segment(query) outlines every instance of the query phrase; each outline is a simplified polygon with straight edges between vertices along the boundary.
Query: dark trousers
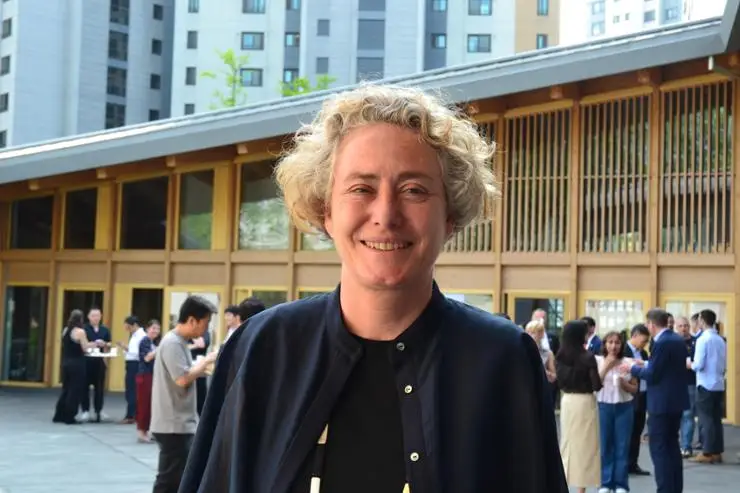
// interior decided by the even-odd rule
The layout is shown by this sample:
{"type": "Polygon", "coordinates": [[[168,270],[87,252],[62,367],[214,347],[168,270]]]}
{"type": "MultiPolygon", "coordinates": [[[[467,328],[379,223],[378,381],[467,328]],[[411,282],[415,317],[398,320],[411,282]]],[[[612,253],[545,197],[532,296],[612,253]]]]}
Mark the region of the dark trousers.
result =
{"type": "Polygon", "coordinates": [[[207,377],[201,377],[196,379],[196,390],[197,412],[200,417],[204,406],[207,393],[207,377]]]}
{"type": "Polygon", "coordinates": [[[646,420],[646,392],[638,392],[633,400],[634,408],[634,419],[630,438],[629,453],[629,467],[632,471],[638,467],[638,463],[642,433],[644,429],[646,420]]]}
{"type": "Polygon", "coordinates": [[[86,358],[87,384],[82,396],[81,408],[83,412],[89,412],[90,408],[90,397],[89,386],[93,385],[94,405],[94,411],[98,414],[102,411],[104,400],[104,390],[107,367],[102,359],[94,358],[86,358]]]}
{"type": "Polygon", "coordinates": [[[699,427],[704,454],[720,454],[724,452],[724,445],[722,421],[724,395],[724,391],[710,391],[700,386],[696,389],[696,407],[699,423],[699,427]]]}
{"type": "Polygon", "coordinates": [[[654,475],[658,493],[683,493],[683,466],[681,453],[679,445],[679,433],[682,413],[666,413],[664,414],[650,414],[648,419],[649,433],[649,448],[654,467],[654,475]]]}
{"type": "Polygon", "coordinates": [[[53,422],[60,423],[74,424],[76,415],[85,389],[86,379],[85,370],[85,360],[81,359],[75,359],[63,363],[62,368],[62,391],[57,402],[53,418],[53,422]]]}
{"type": "Polygon", "coordinates": [[[193,434],[169,434],[155,433],[154,436],[158,445],[160,450],[159,455],[158,470],[153,489],[153,493],[177,493],[186,464],[193,437],[193,434]]]}
{"type": "Polygon", "coordinates": [[[138,372],[138,361],[126,361],[125,368],[125,396],[127,405],[126,408],[126,413],[124,419],[134,419],[136,415],[137,404],[136,384],[136,376],[138,372]]]}

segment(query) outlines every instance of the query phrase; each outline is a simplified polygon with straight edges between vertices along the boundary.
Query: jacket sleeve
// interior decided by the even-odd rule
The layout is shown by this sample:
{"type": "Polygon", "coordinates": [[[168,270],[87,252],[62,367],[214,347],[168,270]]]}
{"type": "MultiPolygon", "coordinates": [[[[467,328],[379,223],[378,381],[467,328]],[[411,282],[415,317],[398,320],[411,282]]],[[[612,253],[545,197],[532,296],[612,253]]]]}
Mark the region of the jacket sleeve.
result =
{"type": "Polygon", "coordinates": [[[514,352],[519,363],[511,361],[511,375],[505,378],[510,379],[510,388],[506,397],[509,402],[509,409],[506,426],[513,428],[509,434],[518,437],[507,445],[510,449],[507,453],[511,460],[507,465],[507,474],[512,486],[520,493],[565,493],[569,492],[565,477],[559,447],[553,402],[552,388],[547,382],[542,363],[537,349],[531,337],[521,333],[518,350],[514,352]]]}
{"type": "Polygon", "coordinates": [[[667,342],[663,341],[655,343],[650,358],[649,363],[644,367],[640,367],[636,365],[631,368],[631,374],[635,377],[645,380],[649,384],[655,384],[660,382],[666,372],[666,367],[668,362],[668,358],[666,346],[667,342]]]}

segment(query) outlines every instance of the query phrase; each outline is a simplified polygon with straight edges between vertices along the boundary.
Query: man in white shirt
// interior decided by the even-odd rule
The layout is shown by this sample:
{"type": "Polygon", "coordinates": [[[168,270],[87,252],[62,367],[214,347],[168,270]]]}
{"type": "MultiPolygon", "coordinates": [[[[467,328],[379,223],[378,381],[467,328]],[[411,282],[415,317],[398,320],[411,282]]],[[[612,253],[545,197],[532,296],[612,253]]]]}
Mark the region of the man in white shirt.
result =
{"type": "Polygon", "coordinates": [[[130,315],[124,321],[124,329],[130,334],[129,339],[127,344],[119,343],[118,345],[125,350],[125,381],[126,413],[120,424],[131,424],[135,423],[136,400],[136,376],[138,371],[139,357],[139,346],[143,338],[146,337],[146,331],[141,327],[137,317],[130,315]]]}
{"type": "Polygon", "coordinates": [[[694,370],[696,374],[696,408],[700,426],[700,430],[703,452],[691,460],[701,463],[721,463],[724,450],[722,419],[722,406],[724,401],[725,385],[725,376],[727,365],[727,352],[726,343],[716,330],[716,314],[711,310],[702,310],[699,317],[702,331],[696,342],[694,361],[687,360],[687,367],[694,370]]]}

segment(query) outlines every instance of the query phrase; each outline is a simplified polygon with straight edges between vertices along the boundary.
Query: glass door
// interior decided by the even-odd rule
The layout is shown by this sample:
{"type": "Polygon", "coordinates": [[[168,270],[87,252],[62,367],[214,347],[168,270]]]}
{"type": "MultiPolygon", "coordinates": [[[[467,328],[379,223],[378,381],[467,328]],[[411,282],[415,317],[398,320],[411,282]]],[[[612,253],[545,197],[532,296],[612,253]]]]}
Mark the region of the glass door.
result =
{"type": "Polygon", "coordinates": [[[523,327],[530,321],[537,310],[543,310],[545,313],[545,323],[547,332],[559,335],[563,325],[569,318],[568,308],[568,294],[563,292],[520,292],[510,291],[504,294],[504,306],[506,307],[507,313],[516,324],[523,327]]]}
{"type": "Polygon", "coordinates": [[[727,363],[725,400],[723,417],[728,419],[732,422],[736,422],[737,417],[735,405],[735,393],[737,389],[736,373],[734,357],[734,351],[730,350],[731,345],[735,344],[734,319],[734,295],[697,293],[693,294],[666,294],[661,296],[661,305],[675,317],[683,316],[690,319],[692,315],[706,309],[714,311],[717,317],[720,333],[727,342],[727,363]]]}
{"type": "Polygon", "coordinates": [[[44,382],[46,327],[48,303],[48,286],[6,286],[3,359],[1,379],[7,381],[38,383],[44,382]]]}
{"type": "Polygon", "coordinates": [[[169,287],[166,291],[166,319],[162,325],[163,331],[170,330],[176,326],[180,308],[182,304],[188,296],[197,295],[202,297],[209,301],[217,308],[218,312],[212,316],[209,326],[209,330],[212,342],[211,348],[215,348],[218,342],[223,340],[222,327],[223,327],[222,318],[223,306],[222,308],[223,293],[220,287],[201,286],[199,287],[169,287]]]}
{"type": "MultiPolygon", "coordinates": [[[[123,321],[130,315],[135,315],[143,326],[153,319],[162,321],[164,313],[164,287],[155,285],[135,284],[115,284],[112,311],[112,317],[109,318],[113,341],[127,345],[130,336],[123,327],[123,321]]],[[[108,374],[108,388],[113,391],[125,391],[125,357],[109,359],[108,374]]]]}
{"type": "Polygon", "coordinates": [[[609,293],[587,292],[580,295],[581,301],[580,305],[584,310],[583,315],[592,317],[596,323],[596,332],[601,336],[611,331],[618,331],[627,334],[635,324],[644,323],[645,319],[645,314],[649,308],[649,293],[609,293]]]}

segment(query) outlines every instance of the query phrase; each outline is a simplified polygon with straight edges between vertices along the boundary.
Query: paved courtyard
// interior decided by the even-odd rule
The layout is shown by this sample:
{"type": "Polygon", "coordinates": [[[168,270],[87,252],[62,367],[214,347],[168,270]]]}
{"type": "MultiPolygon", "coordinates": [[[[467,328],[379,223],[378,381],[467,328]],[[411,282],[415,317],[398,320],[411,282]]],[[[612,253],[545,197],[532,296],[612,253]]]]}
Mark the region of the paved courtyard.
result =
{"type": "MultiPolygon", "coordinates": [[[[50,423],[57,391],[39,390],[0,389],[0,493],[150,493],[155,473],[158,449],[154,444],[136,444],[134,426],[108,423],[67,426],[50,423]]],[[[740,428],[728,428],[726,433],[727,449],[724,465],[704,466],[687,463],[685,471],[685,493],[723,493],[737,492],[740,481],[740,466],[736,455],[740,450],[740,428]]],[[[115,419],[121,418],[124,408],[124,399],[120,394],[108,394],[104,410],[115,419]]],[[[656,491],[651,478],[632,478],[632,493],[646,493],[656,491]]],[[[651,470],[647,448],[643,446],[640,465],[651,470]]]]}

